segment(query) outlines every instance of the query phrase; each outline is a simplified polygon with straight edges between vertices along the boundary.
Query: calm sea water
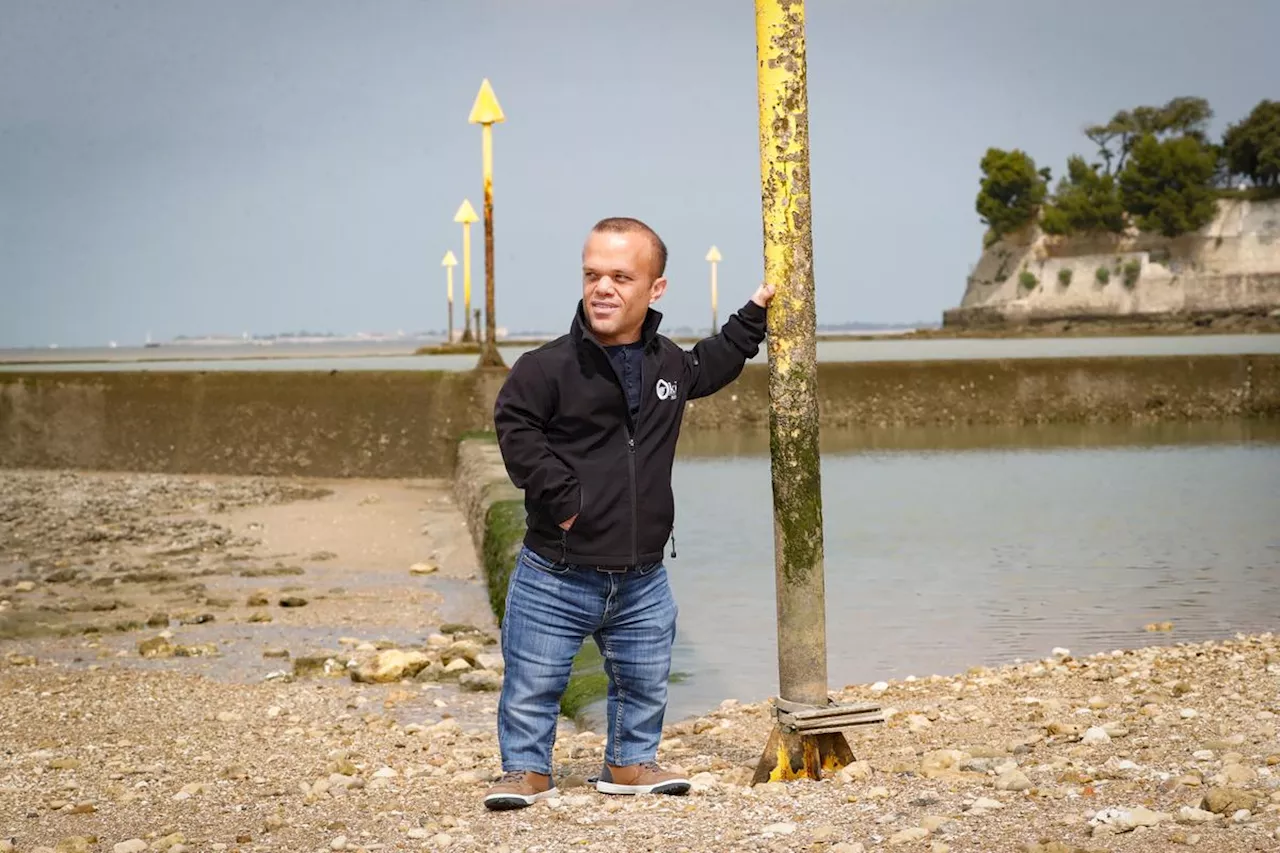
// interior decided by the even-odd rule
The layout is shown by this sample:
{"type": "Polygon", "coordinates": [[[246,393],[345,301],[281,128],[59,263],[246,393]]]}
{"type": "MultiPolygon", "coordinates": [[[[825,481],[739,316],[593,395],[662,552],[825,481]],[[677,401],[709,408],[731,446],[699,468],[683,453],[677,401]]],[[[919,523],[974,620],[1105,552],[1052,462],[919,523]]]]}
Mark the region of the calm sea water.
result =
{"type": "MultiPolygon", "coordinates": [[[[331,343],[327,344],[285,344],[268,347],[244,346],[179,346],[150,349],[0,350],[0,370],[187,371],[234,370],[466,370],[475,366],[475,355],[413,356],[414,344],[331,343]]],[[[980,339],[819,341],[818,358],[823,361],[886,361],[928,359],[965,359],[1135,355],[1280,353],[1280,334],[1147,337],[1003,339],[980,339]]],[[[508,366],[529,347],[499,347],[508,366]]],[[[754,361],[766,362],[764,348],[754,361]]]]}
{"type": "MultiPolygon", "coordinates": [[[[971,666],[1048,656],[1056,645],[1080,654],[1125,647],[1230,636],[1237,631],[1280,630],[1280,423],[1028,429],[900,430],[871,444],[863,432],[827,433],[822,461],[829,676],[831,685],[960,672],[971,666]],[[1144,624],[1172,620],[1173,634],[1147,634],[1144,624]]],[[[685,442],[675,468],[677,559],[667,562],[681,612],[675,666],[692,677],[672,687],[671,720],[702,712],[728,697],[755,701],[777,692],[772,512],[767,436],[703,435],[685,442]]]]}

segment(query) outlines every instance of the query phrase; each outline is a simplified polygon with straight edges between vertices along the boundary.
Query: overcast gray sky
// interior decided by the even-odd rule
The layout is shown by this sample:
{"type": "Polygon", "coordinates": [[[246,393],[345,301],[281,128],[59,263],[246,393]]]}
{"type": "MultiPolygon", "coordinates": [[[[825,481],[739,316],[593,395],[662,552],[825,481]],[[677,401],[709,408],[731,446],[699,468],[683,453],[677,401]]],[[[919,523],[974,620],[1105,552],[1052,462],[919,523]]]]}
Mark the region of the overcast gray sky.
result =
{"type": "MultiPolygon", "coordinates": [[[[587,228],[604,215],[635,215],[651,223],[668,241],[670,289],[660,304],[672,326],[707,322],[707,250],[713,242],[721,249],[722,314],[747,299],[762,274],[753,10],[749,0],[469,0],[0,0],[0,346],[124,344],[188,333],[425,329],[444,327],[443,253],[462,246],[452,215],[464,196],[481,207],[480,129],[465,122],[482,77],[490,77],[509,121],[495,129],[498,320],[511,328],[563,330],[579,292],[580,248],[587,228]]],[[[809,0],[808,33],[816,274],[820,322],[935,320],[959,299],[983,231],[973,207],[985,147],[1022,147],[1059,175],[1069,153],[1091,151],[1079,129],[1124,108],[1190,94],[1211,99],[1217,131],[1265,97],[1280,98],[1280,4],[1270,0],[1118,0],[1050,3],[1021,0],[809,0]]],[[[483,245],[477,225],[473,249],[476,295],[482,291],[483,245]]]]}

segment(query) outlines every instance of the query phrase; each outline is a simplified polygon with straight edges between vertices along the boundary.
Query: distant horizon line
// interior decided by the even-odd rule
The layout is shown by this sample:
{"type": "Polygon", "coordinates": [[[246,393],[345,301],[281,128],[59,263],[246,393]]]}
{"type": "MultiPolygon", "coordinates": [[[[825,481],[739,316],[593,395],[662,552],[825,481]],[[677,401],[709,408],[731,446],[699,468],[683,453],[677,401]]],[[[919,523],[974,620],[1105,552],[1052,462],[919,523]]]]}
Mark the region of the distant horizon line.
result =
{"type": "MultiPolygon", "coordinates": [[[[354,331],[350,332],[316,331],[304,330],[258,333],[243,332],[239,335],[224,333],[181,333],[168,338],[154,339],[149,334],[142,341],[118,343],[115,339],[91,344],[80,343],[63,345],[55,342],[43,345],[35,344],[0,344],[0,350],[20,350],[125,348],[167,345],[187,345],[203,343],[229,344],[258,341],[297,341],[314,340],[387,342],[444,339],[447,329],[426,329],[408,332],[354,331]]],[[[845,321],[837,323],[818,324],[815,331],[886,330],[905,330],[939,327],[939,321],[900,322],[845,321]]],[[[564,330],[519,329],[515,330],[500,330],[498,339],[526,339],[560,335],[564,330]]],[[[690,325],[668,327],[663,334],[710,334],[710,328],[690,325]]]]}

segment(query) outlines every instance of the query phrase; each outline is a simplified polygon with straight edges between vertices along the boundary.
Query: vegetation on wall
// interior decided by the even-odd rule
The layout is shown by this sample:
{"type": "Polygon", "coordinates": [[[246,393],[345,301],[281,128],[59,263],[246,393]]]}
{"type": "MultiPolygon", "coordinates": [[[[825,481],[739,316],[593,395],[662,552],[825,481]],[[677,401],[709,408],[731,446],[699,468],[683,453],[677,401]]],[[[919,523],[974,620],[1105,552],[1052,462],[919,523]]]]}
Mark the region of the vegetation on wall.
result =
{"type": "Polygon", "coordinates": [[[1124,265],[1123,272],[1123,279],[1126,286],[1130,288],[1135,286],[1141,273],[1141,263],[1136,259],[1131,259],[1124,265]]]}
{"type": "Polygon", "coordinates": [[[1027,151],[988,148],[981,161],[982,178],[975,207],[987,229],[987,245],[1035,221],[1050,235],[1119,234],[1130,228],[1171,238],[1201,229],[1213,219],[1217,198],[1243,195],[1256,198],[1280,196],[1280,101],[1263,100],[1245,118],[1228,126],[1219,143],[1212,140],[1207,127],[1214,114],[1207,100],[1183,95],[1158,106],[1142,106],[1118,112],[1106,123],[1087,126],[1083,134],[1098,148],[1093,163],[1078,154],[1068,158],[1066,173],[1050,193],[1051,169],[1037,167],[1027,151]]]}

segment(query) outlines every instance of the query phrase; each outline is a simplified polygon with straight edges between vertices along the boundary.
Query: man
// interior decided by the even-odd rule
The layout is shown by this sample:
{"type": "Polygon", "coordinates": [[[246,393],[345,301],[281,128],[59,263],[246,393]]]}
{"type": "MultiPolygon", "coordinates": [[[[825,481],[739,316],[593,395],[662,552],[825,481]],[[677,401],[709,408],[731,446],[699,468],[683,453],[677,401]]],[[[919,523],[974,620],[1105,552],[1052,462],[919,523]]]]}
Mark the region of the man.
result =
{"type": "Polygon", "coordinates": [[[662,561],[668,539],[675,557],[671,468],[686,401],[713,393],[734,380],[765,338],[767,307],[775,290],[765,285],[715,334],[685,351],[657,332],[662,315],[649,307],[665,293],[666,246],[654,231],[636,219],[610,218],[596,224],[583,247],[582,296],[568,334],[517,358],[497,398],[494,421],[505,465],[514,484],[524,491],[527,532],[509,583],[501,634],[506,671],[498,712],[498,731],[504,775],[484,798],[488,809],[519,809],[556,794],[551,765],[560,698],[569,680],[572,660],[587,637],[593,637],[604,658],[608,679],[606,752],[596,789],[610,794],[686,793],[690,782],[654,763],[663,723],[677,610],[662,561]]]}

